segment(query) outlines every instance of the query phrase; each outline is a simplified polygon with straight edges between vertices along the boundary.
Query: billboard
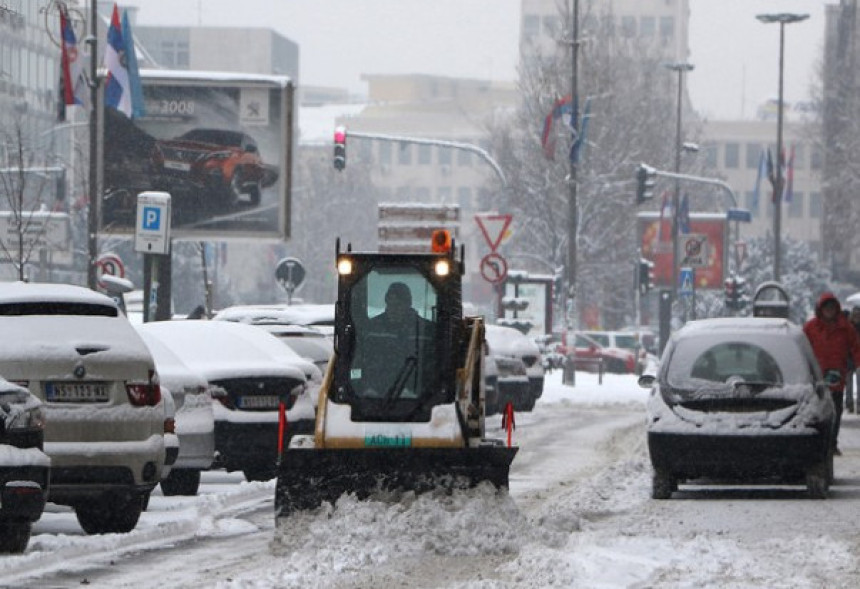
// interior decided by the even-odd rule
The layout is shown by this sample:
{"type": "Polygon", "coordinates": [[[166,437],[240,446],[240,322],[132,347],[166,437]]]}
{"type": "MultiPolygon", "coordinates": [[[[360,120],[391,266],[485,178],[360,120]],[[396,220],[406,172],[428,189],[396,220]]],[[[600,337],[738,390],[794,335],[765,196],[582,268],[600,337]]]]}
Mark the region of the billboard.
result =
{"type": "Polygon", "coordinates": [[[263,238],[286,238],[289,233],[293,114],[293,86],[288,77],[264,75],[160,70],[140,70],[146,114],[132,120],[112,108],[104,108],[102,199],[100,203],[100,231],[110,233],[134,233],[137,197],[140,192],[157,191],[170,193],[172,205],[171,221],[173,237],[190,239],[263,238]]]}
{"type": "MultiPolygon", "coordinates": [[[[722,288],[727,264],[727,226],[726,215],[722,213],[690,213],[690,231],[686,234],[679,234],[679,250],[680,260],[679,267],[690,267],[695,269],[695,288],[700,289],[711,289],[722,288]]],[[[641,250],[641,257],[654,262],[654,283],[656,287],[671,288],[672,258],[671,216],[667,215],[662,218],[658,212],[639,212],[637,216],[638,233],[641,250]]]]}

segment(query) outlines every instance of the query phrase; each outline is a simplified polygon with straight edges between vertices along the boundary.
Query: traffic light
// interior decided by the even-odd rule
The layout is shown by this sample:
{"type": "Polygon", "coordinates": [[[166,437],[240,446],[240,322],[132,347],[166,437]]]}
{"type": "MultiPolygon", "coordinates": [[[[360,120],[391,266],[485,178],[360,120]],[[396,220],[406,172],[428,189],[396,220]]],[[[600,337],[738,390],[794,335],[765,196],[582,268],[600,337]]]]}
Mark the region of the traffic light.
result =
{"type": "Polygon", "coordinates": [[[342,126],[338,126],[335,130],[334,139],[334,168],[341,172],[346,166],[346,141],[347,135],[346,128],[342,126]]]}
{"type": "Polygon", "coordinates": [[[746,290],[747,284],[745,279],[733,274],[725,280],[725,305],[727,309],[734,310],[739,310],[744,308],[749,300],[746,290]]]}
{"type": "Polygon", "coordinates": [[[653,191],[656,180],[656,169],[653,168],[641,162],[637,170],[637,182],[636,205],[641,204],[647,200],[653,199],[653,191]]]}
{"type": "Polygon", "coordinates": [[[640,294],[646,294],[655,287],[655,276],[654,271],[655,265],[652,261],[642,258],[639,260],[639,270],[638,274],[640,294]]]}

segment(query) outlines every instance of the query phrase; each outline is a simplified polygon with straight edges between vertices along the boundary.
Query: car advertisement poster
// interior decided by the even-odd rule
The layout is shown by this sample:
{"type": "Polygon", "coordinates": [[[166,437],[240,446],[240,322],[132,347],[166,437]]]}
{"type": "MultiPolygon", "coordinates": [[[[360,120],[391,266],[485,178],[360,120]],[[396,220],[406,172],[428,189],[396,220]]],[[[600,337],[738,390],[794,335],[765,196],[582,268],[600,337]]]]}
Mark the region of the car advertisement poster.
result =
{"type": "Polygon", "coordinates": [[[171,222],[173,237],[190,239],[265,238],[286,238],[289,234],[290,171],[293,121],[293,87],[289,79],[282,76],[179,71],[141,70],[145,115],[132,119],[111,108],[104,108],[102,199],[100,205],[101,231],[108,233],[133,233],[136,213],[136,198],[139,193],[151,191],[168,192],[171,196],[171,222]]]}
{"type": "MultiPolygon", "coordinates": [[[[679,234],[679,268],[688,267],[693,269],[696,289],[723,289],[727,259],[727,223],[725,214],[717,213],[690,213],[690,233],[679,234]]],[[[641,257],[654,263],[654,283],[656,287],[671,288],[672,260],[672,236],[671,217],[668,215],[661,217],[658,212],[639,212],[637,216],[639,241],[641,249],[641,257]]]]}

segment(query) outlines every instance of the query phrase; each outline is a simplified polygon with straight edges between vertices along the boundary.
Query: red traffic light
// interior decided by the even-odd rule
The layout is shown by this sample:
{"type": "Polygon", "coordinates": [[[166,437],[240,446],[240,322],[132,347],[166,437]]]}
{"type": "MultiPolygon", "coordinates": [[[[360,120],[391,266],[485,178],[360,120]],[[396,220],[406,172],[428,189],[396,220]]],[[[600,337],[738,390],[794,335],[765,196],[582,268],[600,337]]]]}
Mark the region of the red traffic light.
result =
{"type": "Polygon", "coordinates": [[[335,142],[334,149],[334,158],[333,163],[336,170],[341,171],[346,167],[346,139],[347,135],[346,128],[342,126],[338,126],[335,130],[334,138],[335,142]]]}
{"type": "Polygon", "coordinates": [[[335,144],[341,144],[345,145],[346,141],[347,131],[346,133],[346,128],[342,126],[338,126],[335,130],[334,137],[335,144]]]}

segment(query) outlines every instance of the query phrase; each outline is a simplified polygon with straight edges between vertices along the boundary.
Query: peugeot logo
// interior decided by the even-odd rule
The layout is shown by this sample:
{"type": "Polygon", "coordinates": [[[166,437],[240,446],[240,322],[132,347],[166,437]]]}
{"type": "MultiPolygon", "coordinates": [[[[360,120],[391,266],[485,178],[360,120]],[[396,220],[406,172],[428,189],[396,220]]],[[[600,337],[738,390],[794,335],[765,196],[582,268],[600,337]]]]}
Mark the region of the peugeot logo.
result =
{"type": "Polygon", "coordinates": [[[83,364],[80,364],[76,365],[73,371],[74,376],[80,379],[83,379],[86,375],[86,369],[84,365],[83,364]]]}

